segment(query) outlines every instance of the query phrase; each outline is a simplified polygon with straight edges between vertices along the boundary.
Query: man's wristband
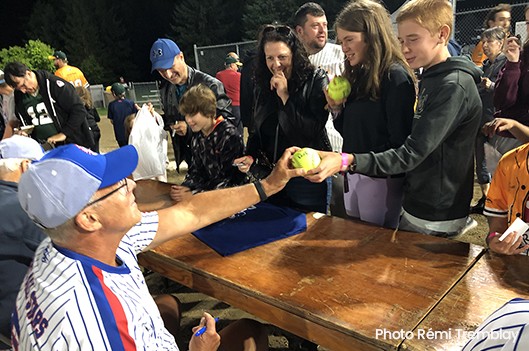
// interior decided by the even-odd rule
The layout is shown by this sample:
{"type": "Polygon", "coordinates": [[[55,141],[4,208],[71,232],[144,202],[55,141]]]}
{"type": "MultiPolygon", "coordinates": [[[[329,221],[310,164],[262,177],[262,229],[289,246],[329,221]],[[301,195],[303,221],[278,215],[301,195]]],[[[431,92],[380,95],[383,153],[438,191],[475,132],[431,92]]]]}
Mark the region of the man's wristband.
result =
{"type": "Polygon", "coordinates": [[[264,201],[267,200],[268,197],[265,192],[260,181],[258,180],[254,181],[253,183],[259,195],[260,201],[264,201]]]}
{"type": "Polygon", "coordinates": [[[500,235],[500,233],[496,232],[492,232],[487,236],[486,241],[487,245],[489,245],[489,244],[492,239],[493,238],[500,235]]]}

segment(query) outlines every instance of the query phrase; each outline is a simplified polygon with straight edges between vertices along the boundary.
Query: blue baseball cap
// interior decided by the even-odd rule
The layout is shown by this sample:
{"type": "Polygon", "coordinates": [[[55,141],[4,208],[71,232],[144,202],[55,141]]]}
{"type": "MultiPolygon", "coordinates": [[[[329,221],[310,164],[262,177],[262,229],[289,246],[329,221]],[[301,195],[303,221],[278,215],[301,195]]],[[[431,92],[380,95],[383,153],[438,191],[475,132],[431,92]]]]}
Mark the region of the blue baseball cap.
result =
{"type": "Polygon", "coordinates": [[[157,39],[152,46],[150,52],[150,59],[152,64],[151,73],[155,70],[160,69],[167,69],[172,68],[175,56],[181,53],[181,51],[175,42],[169,39],[157,39]]]}
{"type": "Polygon", "coordinates": [[[18,187],[18,198],[22,207],[33,221],[45,228],[54,228],[59,226],[77,215],[89,202],[91,198],[97,190],[114,184],[131,174],[138,165],[138,154],[134,146],[128,145],[104,154],[98,154],[86,148],[73,144],[68,144],[54,149],[45,154],[40,160],[32,163],[26,172],[22,174],[18,187]]]}

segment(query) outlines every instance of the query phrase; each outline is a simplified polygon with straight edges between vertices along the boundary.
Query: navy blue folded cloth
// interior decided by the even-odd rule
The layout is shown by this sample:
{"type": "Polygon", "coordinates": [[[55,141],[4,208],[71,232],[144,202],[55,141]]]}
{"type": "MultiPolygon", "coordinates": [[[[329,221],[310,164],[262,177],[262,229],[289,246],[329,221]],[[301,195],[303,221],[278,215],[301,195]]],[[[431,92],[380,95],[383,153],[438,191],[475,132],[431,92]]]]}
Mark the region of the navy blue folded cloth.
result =
{"type": "Polygon", "coordinates": [[[193,233],[196,237],[221,255],[226,256],[268,243],[300,233],[305,231],[307,227],[306,218],[306,214],[294,210],[289,208],[277,206],[263,202],[248,208],[228,218],[208,226],[193,233]]]}

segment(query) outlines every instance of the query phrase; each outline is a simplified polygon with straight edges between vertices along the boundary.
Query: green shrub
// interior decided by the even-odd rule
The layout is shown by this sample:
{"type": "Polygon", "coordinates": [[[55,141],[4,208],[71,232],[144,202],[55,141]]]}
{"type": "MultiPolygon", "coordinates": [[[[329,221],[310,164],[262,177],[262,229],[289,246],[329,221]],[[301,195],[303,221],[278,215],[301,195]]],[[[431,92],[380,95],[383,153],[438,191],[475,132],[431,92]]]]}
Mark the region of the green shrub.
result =
{"type": "Polygon", "coordinates": [[[18,61],[27,65],[31,69],[42,69],[54,72],[55,68],[53,65],[53,61],[48,59],[49,56],[53,54],[54,51],[51,46],[38,40],[29,40],[24,47],[16,46],[8,47],[10,48],[0,50],[0,68],[3,69],[8,62],[18,61]]]}

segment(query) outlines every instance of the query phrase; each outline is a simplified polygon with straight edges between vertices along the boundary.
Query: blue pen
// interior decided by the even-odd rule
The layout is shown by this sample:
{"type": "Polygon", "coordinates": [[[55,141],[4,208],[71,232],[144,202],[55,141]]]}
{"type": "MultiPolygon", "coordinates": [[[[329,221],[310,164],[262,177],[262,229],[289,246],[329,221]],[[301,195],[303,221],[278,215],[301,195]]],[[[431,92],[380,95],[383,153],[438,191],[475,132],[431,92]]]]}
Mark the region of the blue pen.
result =
{"type": "MultiPolygon", "coordinates": [[[[199,329],[195,334],[196,338],[197,337],[203,334],[207,329],[207,328],[205,325],[199,329]]],[[[217,321],[218,323],[219,319],[220,318],[216,317],[214,319],[216,323],[217,321]]]]}

